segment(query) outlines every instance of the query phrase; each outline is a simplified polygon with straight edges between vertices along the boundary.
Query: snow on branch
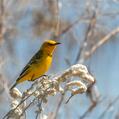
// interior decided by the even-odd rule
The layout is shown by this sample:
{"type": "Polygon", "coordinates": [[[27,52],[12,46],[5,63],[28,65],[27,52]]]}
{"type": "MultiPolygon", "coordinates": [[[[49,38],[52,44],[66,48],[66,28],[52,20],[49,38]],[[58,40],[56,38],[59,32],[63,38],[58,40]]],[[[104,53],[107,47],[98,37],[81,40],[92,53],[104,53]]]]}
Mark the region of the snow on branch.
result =
{"type": "Polygon", "coordinates": [[[64,94],[68,91],[70,91],[73,97],[74,96],[77,94],[81,94],[86,92],[88,88],[88,87],[92,86],[95,82],[95,78],[89,73],[87,67],[81,64],[76,64],[67,69],[62,73],[58,75],[50,77],[51,76],[44,76],[34,82],[29,89],[28,89],[22,93],[16,88],[15,88],[12,90],[10,92],[12,98],[11,105],[11,109],[3,118],[3,119],[7,118],[8,119],[18,119],[24,115],[27,109],[28,109],[34,105],[35,105],[39,108],[34,111],[35,113],[36,111],[36,117],[38,117],[42,111],[42,106],[40,106],[44,103],[47,103],[48,96],[55,95],[58,93],[64,94]],[[70,80],[68,79],[72,78],[75,77],[79,77],[79,79],[77,80],[70,80]],[[60,85],[64,82],[64,86],[60,85]],[[29,98],[30,102],[27,101],[29,98]]]}

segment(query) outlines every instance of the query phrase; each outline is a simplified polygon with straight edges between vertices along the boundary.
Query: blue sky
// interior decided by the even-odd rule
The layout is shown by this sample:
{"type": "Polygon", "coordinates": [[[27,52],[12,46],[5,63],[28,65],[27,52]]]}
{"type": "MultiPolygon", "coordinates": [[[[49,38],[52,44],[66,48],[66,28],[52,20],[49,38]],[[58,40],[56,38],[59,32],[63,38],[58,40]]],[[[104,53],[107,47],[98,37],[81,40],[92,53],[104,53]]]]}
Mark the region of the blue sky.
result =
{"type": "MultiPolygon", "coordinates": [[[[119,95],[119,90],[118,86],[119,82],[119,46],[118,35],[116,35],[111,40],[100,47],[85,64],[89,65],[92,73],[96,77],[97,83],[97,85],[102,96],[105,96],[110,99],[118,95],[119,95]]],[[[48,35],[42,35],[38,37],[34,37],[33,35],[32,26],[32,10],[34,10],[36,5],[36,9],[39,6],[37,5],[36,4],[32,5],[26,7],[28,7],[24,17],[21,18],[17,24],[19,34],[13,40],[12,49],[13,47],[14,53],[14,57],[13,57],[9,55],[5,65],[4,66],[4,74],[6,74],[7,79],[11,78],[10,79],[9,83],[14,82],[15,79],[24,66],[35,52],[39,49],[44,39],[48,39],[48,35]]],[[[76,57],[77,53],[82,41],[84,40],[84,31],[86,30],[86,26],[84,23],[80,23],[75,26],[72,30],[67,33],[60,39],[63,45],[59,47],[54,55],[55,58],[53,62],[53,66],[49,72],[50,73],[55,74],[53,73],[58,73],[62,71],[68,67],[65,61],[66,57],[67,59],[68,57],[72,64],[76,57]],[[72,32],[74,33],[77,40],[75,41],[70,38],[70,33],[72,32]],[[72,47],[71,47],[66,44],[70,44],[70,42],[73,42],[72,47]]],[[[73,23],[78,17],[84,13],[85,4],[86,0],[82,1],[75,0],[73,1],[77,4],[73,4],[70,0],[70,2],[67,0],[61,0],[62,4],[62,7],[60,11],[61,20],[69,21],[69,22],[73,23]]],[[[88,100],[85,96],[86,95],[78,95],[72,99],[68,105],[63,105],[59,113],[59,117],[61,117],[61,119],[64,119],[67,115],[63,112],[68,108],[70,109],[70,113],[71,119],[74,118],[74,119],[85,111],[86,107],[90,104],[88,100]]],[[[119,17],[118,15],[115,17],[105,16],[97,17],[97,25],[101,26],[99,27],[105,35],[109,33],[111,31],[119,26],[119,17]]],[[[111,0],[107,0],[100,2],[99,7],[101,12],[108,13],[112,13],[116,11],[116,10],[119,11],[119,2],[116,3],[111,0]]],[[[98,113],[99,115],[104,108],[105,107],[101,106],[100,107],[100,111],[98,107],[88,119],[96,118],[98,113]]],[[[7,48],[9,45],[6,40],[6,44],[3,45],[3,49],[8,50],[7,48]]],[[[26,82],[23,86],[24,87],[25,88],[31,85],[26,82]]],[[[33,119],[33,115],[29,113],[29,119],[33,119]]],[[[109,115],[106,115],[105,119],[109,119],[109,115]]],[[[54,103],[50,100],[52,105],[54,103]]],[[[18,86],[18,87],[22,87],[22,86],[18,86]]]]}

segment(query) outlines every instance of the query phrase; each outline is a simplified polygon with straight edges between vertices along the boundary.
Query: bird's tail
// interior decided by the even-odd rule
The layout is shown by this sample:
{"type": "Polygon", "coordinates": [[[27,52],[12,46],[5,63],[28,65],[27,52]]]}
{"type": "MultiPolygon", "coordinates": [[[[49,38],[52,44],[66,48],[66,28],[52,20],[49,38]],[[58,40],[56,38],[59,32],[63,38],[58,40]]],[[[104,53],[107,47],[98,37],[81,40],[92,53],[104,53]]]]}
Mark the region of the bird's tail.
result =
{"type": "Polygon", "coordinates": [[[10,89],[11,90],[17,85],[17,81],[10,89]]]}

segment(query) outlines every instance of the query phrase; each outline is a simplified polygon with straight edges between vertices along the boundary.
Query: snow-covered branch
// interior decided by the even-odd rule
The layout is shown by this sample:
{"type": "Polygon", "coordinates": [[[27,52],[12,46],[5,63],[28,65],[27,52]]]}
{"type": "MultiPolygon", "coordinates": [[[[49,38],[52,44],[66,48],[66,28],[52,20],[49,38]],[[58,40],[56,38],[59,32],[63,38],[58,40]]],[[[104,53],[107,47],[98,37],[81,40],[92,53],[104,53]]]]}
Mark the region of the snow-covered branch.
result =
{"type": "Polygon", "coordinates": [[[88,71],[87,67],[81,64],[76,64],[67,69],[62,73],[61,74],[50,77],[48,76],[44,76],[37,80],[32,84],[30,88],[23,92],[23,94],[16,88],[13,89],[10,93],[12,98],[11,105],[11,109],[3,118],[3,119],[8,118],[18,119],[22,116],[23,116],[26,110],[30,108],[30,107],[34,105],[39,105],[40,103],[40,108],[34,111],[36,112],[40,114],[40,113],[42,110],[41,104],[46,103],[47,103],[48,96],[55,95],[58,93],[64,94],[68,91],[70,91],[73,96],[77,95],[75,94],[81,94],[86,92],[88,88],[89,87],[93,85],[95,81],[95,79],[88,71]],[[79,77],[79,79],[77,80],[70,80],[68,79],[72,78],[75,77],[79,77]],[[60,85],[63,83],[65,83],[63,87],[60,85]],[[31,100],[29,104],[27,101],[29,99],[31,100]],[[75,89],[74,87],[75,85],[75,89]]]}

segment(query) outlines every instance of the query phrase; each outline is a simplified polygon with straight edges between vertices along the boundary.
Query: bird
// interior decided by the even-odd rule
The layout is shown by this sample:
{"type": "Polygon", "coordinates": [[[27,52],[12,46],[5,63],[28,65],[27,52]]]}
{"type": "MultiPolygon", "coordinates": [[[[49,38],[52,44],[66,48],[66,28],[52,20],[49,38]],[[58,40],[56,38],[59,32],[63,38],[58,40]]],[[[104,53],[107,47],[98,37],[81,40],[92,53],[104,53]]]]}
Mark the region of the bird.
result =
{"type": "Polygon", "coordinates": [[[49,69],[52,63],[53,55],[55,49],[57,45],[61,44],[61,43],[54,40],[46,40],[41,46],[41,47],[37,52],[30,60],[27,64],[23,69],[19,76],[18,77],[15,83],[10,89],[11,91],[15,86],[16,88],[16,85],[25,81],[33,81],[43,76],[49,69]]]}

